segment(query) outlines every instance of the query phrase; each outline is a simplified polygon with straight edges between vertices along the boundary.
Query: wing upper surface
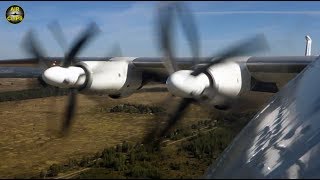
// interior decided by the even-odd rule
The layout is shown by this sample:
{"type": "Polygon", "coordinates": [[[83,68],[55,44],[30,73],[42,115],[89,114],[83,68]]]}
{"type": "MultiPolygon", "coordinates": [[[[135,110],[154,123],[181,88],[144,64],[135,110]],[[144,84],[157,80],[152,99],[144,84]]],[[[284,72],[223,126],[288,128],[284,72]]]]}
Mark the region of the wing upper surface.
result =
{"type": "Polygon", "coordinates": [[[221,156],[208,170],[205,176],[207,178],[319,178],[320,174],[319,170],[320,166],[320,159],[317,157],[320,152],[320,124],[319,120],[320,114],[320,94],[318,89],[320,88],[320,61],[317,60],[313,62],[291,81],[277,94],[273,96],[264,108],[259,111],[256,115],[225,150],[221,156]]]}

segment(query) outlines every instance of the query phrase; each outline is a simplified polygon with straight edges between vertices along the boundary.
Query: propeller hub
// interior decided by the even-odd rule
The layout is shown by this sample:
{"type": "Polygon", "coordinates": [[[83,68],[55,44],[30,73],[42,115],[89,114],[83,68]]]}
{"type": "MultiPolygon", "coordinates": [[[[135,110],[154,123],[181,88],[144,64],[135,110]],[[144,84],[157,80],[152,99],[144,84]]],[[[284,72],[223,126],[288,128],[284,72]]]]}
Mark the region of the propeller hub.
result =
{"type": "Polygon", "coordinates": [[[70,66],[72,67],[65,68],[58,66],[54,66],[45,70],[42,76],[43,80],[48,84],[56,87],[63,88],[77,88],[81,86],[85,81],[85,72],[82,68],[78,67],[70,66]]]}
{"type": "Polygon", "coordinates": [[[197,76],[195,76],[191,75],[192,71],[190,70],[180,70],[170,75],[166,82],[168,90],[173,94],[180,97],[186,98],[197,97],[201,95],[205,88],[210,86],[210,82],[208,77],[204,74],[203,73],[197,76]]]}

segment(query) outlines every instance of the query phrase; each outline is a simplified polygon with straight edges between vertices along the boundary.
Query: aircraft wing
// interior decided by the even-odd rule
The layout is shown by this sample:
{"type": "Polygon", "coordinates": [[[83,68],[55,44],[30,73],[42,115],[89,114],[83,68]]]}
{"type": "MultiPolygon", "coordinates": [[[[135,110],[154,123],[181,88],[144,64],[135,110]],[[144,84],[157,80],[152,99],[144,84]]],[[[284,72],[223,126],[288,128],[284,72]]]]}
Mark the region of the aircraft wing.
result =
{"type": "MultiPolygon", "coordinates": [[[[252,76],[261,81],[269,81],[276,83],[281,82],[286,83],[298,73],[299,73],[311,62],[317,57],[315,56],[284,56],[280,57],[237,57],[233,60],[246,64],[247,67],[252,76]],[[295,74],[292,76],[287,77],[286,74],[295,74]]],[[[62,61],[63,57],[46,57],[46,66],[42,64],[42,66],[35,58],[6,60],[0,60],[0,78],[13,78],[17,77],[22,78],[39,77],[43,71],[42,69],[49,65],[49,67],[62,61]]],[[[103,58],[99,57],[84,57],[75,59],[78,61],[108,61],[113,59],[118,60],[130,60],[136,69],[143,71],[143,81],[154,81],[158,83],[165,83],[168,76],[168,74],[161,57],[149,58],[151,57],[125,58],[127,57],[115,58],[107,57],[103,58]]],[[[192,59],[190,58],[181,57],[176,59],[179,69],[192,69],[192,59]]],[[[212,58],[206,57],[208,58],[200,58],[198,66],[202,66],[210,62],[212,58]]]]}
{"type": "MultiPolygon", "coordinates": [[[[237,57],[232,60],[245,64],[248,70],[252,77],[260,81],[276,83],[279,86],[283,86],[295,76],[299,73],[311,62],[317,57],[315,56],[281,56],[277,57],[237,57]]],[[[168,72],[166,71],[165,66],[161,58],[146,58],[140,57],[133,60],[132,62],[136,68],[142,70],[144,73],[144,78],[149,79],[153,81],[165,83],[168,76],[168,72]]],[[[179,69],[192,69],[192,58],[176,58],[177,66],[178,64],[179,69]]],[[[211,61],[211,58],[200,58],[198,62],[198,66],[203,66],[211,61]]]]}
{"type": "Polygon", "coordinates": [[[213,165],[209,167],[204,178],[289,178],[320,178],[320,160],[318,156],[320,152],[320,124],[319,120],[320,114],[320,95],[319,91],[320,85],[320,60],[316,59],[292,80],[278,93],[273,96],[264,108],[261,109],[255,116],[237,136],[216,161],[213,165]]]}

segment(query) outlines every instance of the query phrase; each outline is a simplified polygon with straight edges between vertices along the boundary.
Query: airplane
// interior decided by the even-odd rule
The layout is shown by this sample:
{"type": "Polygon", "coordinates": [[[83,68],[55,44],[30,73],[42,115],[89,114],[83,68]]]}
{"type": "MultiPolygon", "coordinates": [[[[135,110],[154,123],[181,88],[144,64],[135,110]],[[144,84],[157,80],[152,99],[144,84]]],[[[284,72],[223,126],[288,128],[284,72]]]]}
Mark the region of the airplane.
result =
{"type": "MultiPolygon", "coordinates": [[[[26,48],[36,58],[9,60],[0,60],[0,66],[22,66],[18,72],[4,72],[0,77],[38,78],[48,85],[69,90],[69,96],[63,129],[63,132],[68,132],[75,110],[76,96],[78,92],[85,94],[104,92],[112,98],[121,98],[129,96],[151,81],[166,84],[168,91],[181,99],[176,111],[169,119],[165,128],[156,135],[162,138],[181,117],[186,108],[192,103],[208,104],[218,109],[225,110],[230,108],[244,92],[254,91],[275,93],[268,103],[255,116],[235,138],[216,162],[208,168],[204,178],[311,178],[320,177],[318,171],[320,164],[316,157],[319,147],[320,138],[319,133],[320,123],[317,122],[319,100],[320,96],[318,92],[320,71],[319,56],[311,56],[311,38],[306,36],[306,48],[304,56],[284,56],[272,57],[247,55],[269,49],[264,35],[258,35],[243,41],[211,57],[199,57],[198,41],[191,13],[184,13],[187,18],[180,16],[187,37],[194,57],[174,57],[171,41],[170,24],[172,19],[171,12],[183,10],[187,12],[186,6],[178,3],[170,3],[159,8],[159,28],[160,44],[165,57],[135,57],[75,58],[81,50],[99,31],[95,24],[90,24],[87,28],[66,53],[64,57],[46,57],[35,39],[35,35],[30,31],[26,37],[26,48]],[[277,86],[277,82],[271,82],[255,78],[254,73],[294,73],[298,74],[281,89],[277,86]],[[37,67],[35,68],[25,67],[26,65],[37,67]]],[[[67,47],[62,43],[61,32],[58,27],[54,34],[61,47],[67,47]]],[[[155,135],[151,133],[148,138],[155,139],[155,135]]]]}

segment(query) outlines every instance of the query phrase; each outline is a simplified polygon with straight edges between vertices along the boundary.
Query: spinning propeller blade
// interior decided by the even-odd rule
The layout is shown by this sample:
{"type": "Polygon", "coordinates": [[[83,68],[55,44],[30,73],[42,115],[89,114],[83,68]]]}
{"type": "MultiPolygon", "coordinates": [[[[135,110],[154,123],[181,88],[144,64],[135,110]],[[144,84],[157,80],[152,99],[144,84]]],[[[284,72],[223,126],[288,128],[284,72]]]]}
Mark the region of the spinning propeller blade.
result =
{"type": "MultiPolygon", "coordinates": [[[[64,59],[61,66],[67,68],[75,62],[75,58],[90,40],[96,35],[100,32],[98,26],[94,23],[90,23],[84,31],[76,40],[72,45],[69,51],[65,54],[64,59]]],[[[64,135],[68,134],[71,125],[75,114],[76,109],[77,89],[71,88],[70,87],[69,92],[67,106],[65,112],[64,119],[62,125],[62,134],[64,135]]],[[[42,47],[35,39],[34,33],[31,30],[27,35],[25,42],[26,50],[31,54],[36,57],[39,62],[46,64],[44,57],[45,57],[43,52],[40,47],[42,47]]],[[[49,28],[62,49],[65,49],[67,45],[66,41],[60,26],[57,22],[53,22],[53,23],[48,25],[49,28]]],[[[55,92],[58,93],[58,88],[55,88],[55,92]]]]}
{"type": "MultiPolygon", "coordinates": [[[[195,23],[192,14],[182,2],[176,2],[172,3],[167,3],[159,8],[158,14],[159,18],[159,23],[158,27],[160,39],[161,49],[164,54],[164,60],[165,66],[170,74],[170,75],[178,70],[175,60],[173,51],[174,53],[172,42],[173,11],[176,10],[179,17],[182,23],[182,27],[189,42],[193,58],[193,71],[190,75],[196,76],[208,70],[208,68],[218,63],[222,63],[227,59],[235,56],[239,56],[263,51],[268,50],[267,42],[263,34],[260,34],[239,43],[231,47],[226,50],[222,51],[212,58],[212,62],[206,65],[201,67],[197,67],[198,59],[200,56],[199,40],[195,23]]],[[[143,139],[148,140],[154,140],[159,143],[159,139],[165,136],[170,129],[180,120],[187,107],[193,102],[198,102],[203,103],[203,100],[200,98],[183,98],[179,103],[174,113],[168,120],[166,126],[159,132],[161,133],[154,133],[159,130],[154,130],[150,133],[143,139]],[[158,137],[154,136],[157,134],[158,137]]],[[[231,102],[231,107],[234,103],[234,105],[239,104],[239,98],[231,97],[221,94],[216,91],[216,87],[211,87],[206,89],[207,93],[214,92],[218,95],[225,98],[231,102]]]]}

